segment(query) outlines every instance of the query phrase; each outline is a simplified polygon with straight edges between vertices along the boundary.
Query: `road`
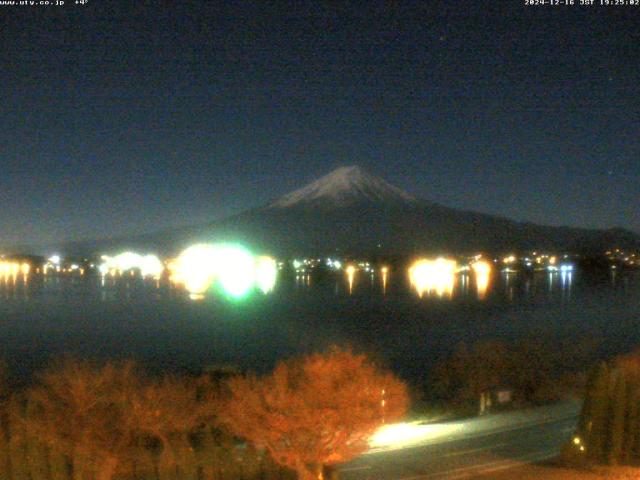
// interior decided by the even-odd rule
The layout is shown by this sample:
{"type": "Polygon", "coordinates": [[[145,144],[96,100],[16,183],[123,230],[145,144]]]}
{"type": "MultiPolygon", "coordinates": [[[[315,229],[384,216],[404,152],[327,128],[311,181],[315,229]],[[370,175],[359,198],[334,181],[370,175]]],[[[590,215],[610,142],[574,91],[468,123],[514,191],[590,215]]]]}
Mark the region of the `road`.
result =
{"type": "Polygon", "coordinates": [[[580,406],[578,402],[566,402],[558,404],[524,411],[482,417],[471,420],[434,425],[407,424],[390,427],[388,434],[379,436],[372,450],[340,468],[340,479],[345,480],[412,480],[433,479],[448,480],[470,478],[550,458],[558,454],[563,444],[573,436],[580,406]]]}

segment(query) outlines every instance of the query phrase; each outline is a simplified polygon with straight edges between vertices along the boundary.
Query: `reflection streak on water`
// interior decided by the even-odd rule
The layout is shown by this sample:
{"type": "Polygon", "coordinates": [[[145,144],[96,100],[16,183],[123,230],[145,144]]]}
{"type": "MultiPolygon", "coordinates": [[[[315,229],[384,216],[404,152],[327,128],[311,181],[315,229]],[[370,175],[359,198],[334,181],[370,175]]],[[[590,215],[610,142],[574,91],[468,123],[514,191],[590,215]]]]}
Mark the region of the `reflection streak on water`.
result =
{"type": "Polygon", "coordinates": [[[386,295],[387,284],[388,266],[387,268],[386,266],[381,268],[382,279],[383,295],[386,295]]]}
{"type": "Polygon", "coordinates": [[[482,300],[486,297],[487,291],[489,287],[491,271],[492,270],[491,266],[488,262],[482,261],[476,261],[472,266],[475,276],[476,283],[477,293],[478,298],[482,300]]]}
{"type": "Polygon", "coordinates": [[[573,278],[573,272],[562,271],[560,274],[561,277],[562,298],[567,299],[571,297],[572,284],[573,278]]]}
{"type": "Polygon", "coordinates": [[[349,294],[351,295],[353,292],[353,286],[356,269],[353,265],[349,265],[345,270],[347,275],[349,287],[349,294]]]}
{"type": "MultiPolygon", "coordinates": [[[[460,272],[435,268],[429,265],[419,264],[412,267],[409,284],[401,277],[390,277],[399,286],[391,291],[396,295],[411,292],[422,298],[429,296],[451,300],[458,298],[475,298],[484,302],[490,297],[497,300],[501,295],[510,301],[516,301],[522,298],[529,298],[570,300],[574,294],[575,282],[582,277],[575,272],[547,272],[498,274],[494,276],[482,267],[460,272]]],[[[119,276],[50,274],[46,275],[34,271],[28,274],[19,268],[17,272],[11,267],[0,272],[0,299],[13,300],[24,300],[30,297],[37,298],[41,293],[54,294],[68,293],[72,287],[84,295],[96,294],[99,299],[102,291],[106,291],[105,300],[130,297],[134,298],[147,292],[156,291],[158,298],[162,298],[169,292],[174,296],[188,298],[188,292],[172,283],[168,275],[160,279],[126,275],[119,276]]],[[[368,282],[356,285],[357,267],[345,269],[346,275],[336,273],[329,281],[335,296],[352,295],[357,287],[362,290],[360,297],[366,300],[366,295],[389,295],[390,278],[388,269],[379,269],[380,281],[368,282]]],[[[313,274],[306,273],[294,276],[291,280],[280,279],[283,291],[287,292],[287,286],[308,289],[321,289],[326,283],[326,277],[318,276],[317,281],[312,281],[313,274]]],[[[607,283],[610,288],[624,288],[628,284],[626,276],[617,275],[616,284],[607,283]]],[[[261,293],[257,286],[253,294],[261,293]]],[[[211,295],[203,292],[205,298],[211,295]]]]}

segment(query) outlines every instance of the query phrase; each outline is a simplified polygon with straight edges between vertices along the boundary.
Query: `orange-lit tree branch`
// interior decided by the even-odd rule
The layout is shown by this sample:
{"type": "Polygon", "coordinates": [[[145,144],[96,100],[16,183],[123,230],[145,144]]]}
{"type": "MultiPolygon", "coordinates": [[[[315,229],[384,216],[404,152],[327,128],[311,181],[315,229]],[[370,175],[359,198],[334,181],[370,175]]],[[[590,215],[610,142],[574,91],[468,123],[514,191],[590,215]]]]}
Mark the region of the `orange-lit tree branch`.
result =
{"type": "Polygon", "coordinates": [[[126,462],[135,433],[126,422],[125,414],[131,395],[138,387],[138,379],[132,363],[109,363],[100,367],[66,358],[60,365],[43,373],[39,379],[39,384],[26,393],[29,412],[25,420],[28,430],[50,448],[94,469],[96,480],[111,480],[116,472],[126,467],[126,462]]]}
{"type": "Polygon", "coordinates": [[[220,412],[221,420],[234,433],[269,451],[275,461],[296,471],[300,479],[321,479],[323,466],[347,461],[366,450],[370,436],[385,422],[391,422],[403,416],[408,405],[408,397],[405,385],[391,374],[380,370],[364,356],[346,350],[334,349],[326,354],[315,354],[279,364],[271,375],[260,378],[253,376],[232,378],[229,383],[230,394],[228,400],[220,412]]]}

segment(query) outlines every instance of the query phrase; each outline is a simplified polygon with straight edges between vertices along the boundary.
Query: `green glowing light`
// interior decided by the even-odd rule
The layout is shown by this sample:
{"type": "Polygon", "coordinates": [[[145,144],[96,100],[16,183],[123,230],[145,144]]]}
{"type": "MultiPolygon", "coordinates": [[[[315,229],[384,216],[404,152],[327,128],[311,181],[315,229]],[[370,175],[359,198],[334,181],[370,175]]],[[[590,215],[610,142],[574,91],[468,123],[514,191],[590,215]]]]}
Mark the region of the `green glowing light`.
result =
{"type": "Polygon", "coordinates": [[[253,255],[242,247],[230,245],[225,245],[217,248],[216,255],[217,259],[216,266],[218,282],[223,291],[228,295],[235,298],[241,298],[248,294],[255,284],[256,277],[255,270],[255,263],[253,255]]]}

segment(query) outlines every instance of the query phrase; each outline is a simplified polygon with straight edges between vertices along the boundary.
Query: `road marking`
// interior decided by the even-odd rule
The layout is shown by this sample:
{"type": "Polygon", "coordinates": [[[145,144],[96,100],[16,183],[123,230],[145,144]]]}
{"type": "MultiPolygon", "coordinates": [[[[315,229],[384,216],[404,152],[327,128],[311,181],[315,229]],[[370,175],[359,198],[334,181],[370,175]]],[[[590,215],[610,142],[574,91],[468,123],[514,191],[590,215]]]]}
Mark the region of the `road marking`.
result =
{"type": "Polygon", "coordinates": [[[439,455],[439,457],[450,457],[457,456],[489,450],[500,447],[507,446],[511,445],[511,443],[499,443],[488,446],[478,447],[476,448],[458,451],[453,452],[445,454],[439,455]]]}
{"type": "Polygon", "coordinates": [[[369,465],[365,465],[367,466],[354,467],[344,468],[340,468],[339,471],[342,472],[358,471],[363,470],[371,469],[371,466],[369,465]]]}
{"type": "MultiPolygon", "coordinates": [[[[523,457],[519,457],[520,461],[512,460],[506,460],[501,463],[499,462],[495,462],[494,466],[478,470],[472,472],[473,475],[480,475],[518,467],[524,464],[531,463],[550,458],[558,454],[557,450],[549,450],[542,452],[538,452],[523,457]]],[[[471,472],[462,473],[453,477],[449,477],[449,480],[454,480],[468,478],[471,472]]],[[[491,465],[490,463],[485,465],[491,465]]]]}
{"type": "Polygon", "coordinates": [[[429,474],[406,477],[401,477],[400,480],[423,480],[435,478],[444,477],[454,480],[468,477],[471,473],[475,475],[512,468],[523,465],[523,463],[529,463],[546,459],[552,457],[558,453],[556,449],[535,452],[511,459],[504,459],[483,464],[457,468],[449,470],[429,474]]]}

